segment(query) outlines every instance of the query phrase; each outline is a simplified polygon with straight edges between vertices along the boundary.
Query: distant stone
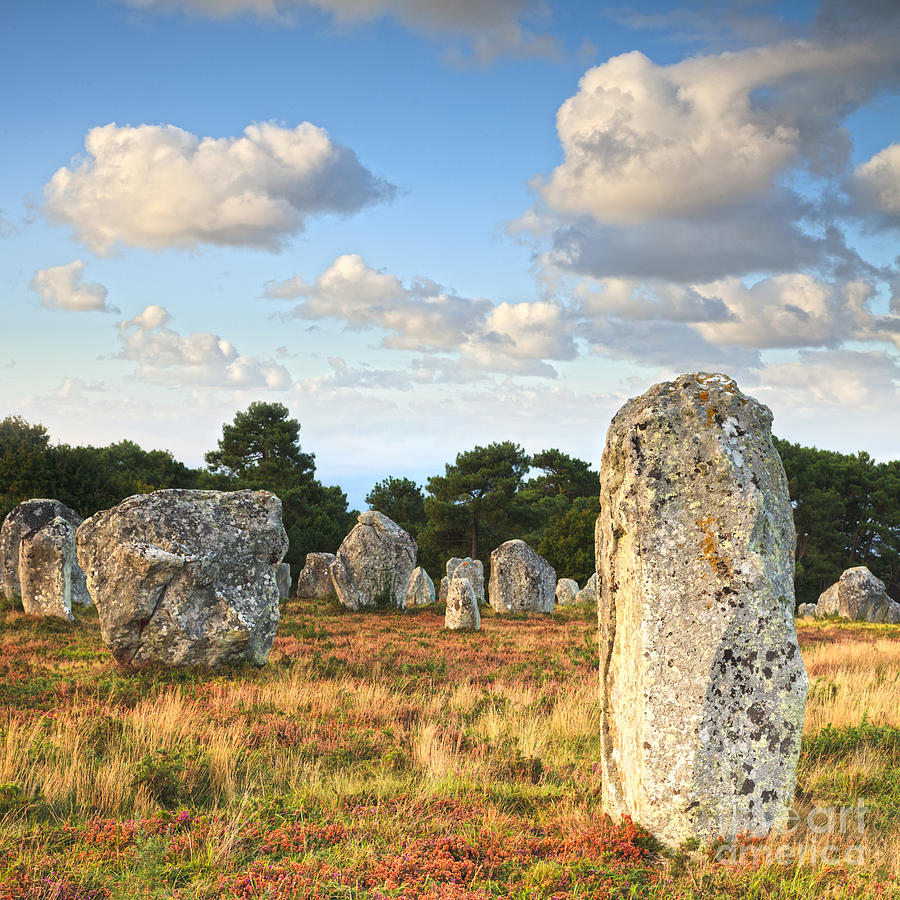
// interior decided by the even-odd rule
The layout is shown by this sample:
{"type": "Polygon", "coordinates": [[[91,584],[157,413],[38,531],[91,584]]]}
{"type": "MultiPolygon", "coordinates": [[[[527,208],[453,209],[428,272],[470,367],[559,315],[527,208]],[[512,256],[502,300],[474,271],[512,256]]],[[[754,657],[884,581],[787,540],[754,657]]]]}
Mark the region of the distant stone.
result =
{"type": "Polygon", "coordinates": [[[435,594],[434,583],[424,568],[420,566],[415,568],[411,574],[407,588],[406,597],[406,607],[419,607],[433,604],[435,600],[435,594]]]}
{"type": "Polygon", "coordinates": [[[314,552],[307,555],[304,567],[298,577],[295,594],[298,598],[311,599],[327,599],[336,595],[329,568],[336,558],[334,553],[314,552]]]}
{"type": "Polygon", "coordinates": [[[585,585],[585,587],[580,590],[576,596],[576,602],[580,604],[585,603],[596,604],[598,601],[598,577],[596,571],[589,579],[585,585]]]}
{"type": "Polygon", "coordinates": [[[557,581],[555,596],[557,604],[565,606],[574,605],[579,591],[578,583],[574,579],[564,578],[557,581]]]}
{"type": "Polygon", "coordinates": [[[282,563],[276,567],[276,580],[280,600],[286,599],[290,596],[291,582],[290,563],[282,563]]]}
{"type": "Polygon", "coordinates": [[[448,579],[459,578],[467,578],[472,585],[477,603],[485,603],[484,582],[484,569],[482,561],[469,557],[464,558],[452,558],[447,561],[446,570],[448,579]]]}
{"type": "Polygon", "coordinates": [[[615,819],[626,813],[665,843],[674,847],[690,840],[733,839],[740,831],[758,837],[785,823],[793,797],[808,685],[794,625],[794,523],[785,473],[771,437],[771,412],[722,375],[696,374],[661,384],[625,404],[611,422],[602,459],[598,554],[600,597],[601,753],[603,807],[615,819]]]}
{"type": "Polygon", "coordinates": [[[407,587],[413,570],[416,566],[416,544],[409,534],[388,517],[376,511],[368,511],[358,515],[358,523],[343,541],[330,568],[332,580],[339,600],[346,608],[356,611],[367,608],[383,608],[388,607],[405,608],[407,587]]]}
{"type": "Polygon", "coordinates": [[[446,603],[448,594],[450,578],[444,575],[441,580],[439,590],[439,602],[446,603]]]}
{"type": "Polygon", "coordinates": [[[801,618],[815,618],[817,614],[816,609],[816,604],[812,603],[805,603],[799,605],[797,616],[801,618]]]}
{"type": "Polygon", "coordinates": [[[229,492],[173,489],[129,497],[117,506],[88,518],[77,530],[78,556],[99,612],[102,637],[119,663],[135,667],[147,665],[217,667],[225,664],[247,662],[262,666],[269,656],[279,620],[277,569],[288,547],[279,498],[266,491],[229,492]]]}
{"type": "MultiPolygon", "coordinates": [[[[68,522],[76,529],[83,520],[74,510],[57,500],[38,498],[22,502],[9,513],[0,528],[0,585],[7,600],[12,600],[14,594],[21,594],[22,590],[19,576],[20,544],[23,538],[33,534],[51,523],[58,517],[68,522]]],[[[71,584],[70,603],[88,606],[91,602],[84,575],[76,560],[71,573],[71,584]]]]}
{"type": "Polygon", "coordinates": [[[25,612],[32,615],[56,617],[72,621],[73,617],[71,612],[74,574],[78,568],[75,549],[75,527],[60,515],[49,523],[22,537],[19,546],[20,559],[18,569],[23,607],[25,612]]]}
{"type": "Polygon", "coordinates": [[[466,578],[452,578],[449,582],[447,602],[445,616],[445,628],[451,630],[480,630],[481,621],[479,608],[471,582],[466,578]]]}
{"type": "Polygon", "coordinates": [[[530,611],[539,612],[552,612],[555,604],[556,572],[548,562],[522,540],[509,540],[491,553],[491,572],[489,586],[489,597],[492,608],[499,613],[530,611]]]}
{"type": "Polygon", "coordinates": [[[830,615],[836,615],[844,619],[893,624],[900,623],[900,604],[887,596],[885,583],[879,579],[865,566],[857,566],[845,570],[838,581],[821,594],[816,605],[816,615],[820,617],[830,615]]]}

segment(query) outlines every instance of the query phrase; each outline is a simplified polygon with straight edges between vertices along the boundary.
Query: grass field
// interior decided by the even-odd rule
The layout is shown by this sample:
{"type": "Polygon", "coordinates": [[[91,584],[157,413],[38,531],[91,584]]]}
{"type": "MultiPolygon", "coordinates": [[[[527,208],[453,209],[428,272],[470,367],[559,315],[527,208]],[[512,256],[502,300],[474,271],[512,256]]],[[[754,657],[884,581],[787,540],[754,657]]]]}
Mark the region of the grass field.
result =
{"type": "Polygon", "coordinates": [[[3,606],[0,635],[0,897],[51,900],[147,897],[216,898],[418,898],[422,900],[501,898],[900,897],[900,627],[799,622],[801,645],[812,685],[795,804],[801,822],[786,835],[729,848],[666,854],[635,824],[609,821],[599,812],[598,699],[595,610],[563,609],[551,616],[495,617],[487,610],[480,634],[447,634],[437,610],[355,615],[309,601],[288,601],[268,667],[219,673],[127,672],[117,668],[101,643],[95,610],[78,611],[76,624],[32,619],[3,606]],[[817,808],[853,808],[830,825],[808,813],[817,808]],[[860,831],[857,810],[866,804],[860,831]]]}

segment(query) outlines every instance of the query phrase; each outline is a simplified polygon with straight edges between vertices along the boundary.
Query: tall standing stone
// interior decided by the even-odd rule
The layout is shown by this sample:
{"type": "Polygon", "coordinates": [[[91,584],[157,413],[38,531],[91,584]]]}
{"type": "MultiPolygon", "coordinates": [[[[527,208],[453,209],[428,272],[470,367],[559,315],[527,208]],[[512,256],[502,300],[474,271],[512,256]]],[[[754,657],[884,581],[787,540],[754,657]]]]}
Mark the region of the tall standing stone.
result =
{"type": "Polygon", "coordinates": [[[19,544],[19,562],[18,571],[24,612],[32,615],[56,617],[72,622],[73,618],[71,611],[75,570],[80,573],[76,558],[74,525],[58,515],[53,521],[34,531],[23,536],[19,544]]]}
{"type": "Polygon", "coordinates": [[[338,599],[347,608],[356,611],[366,608],[390,607],[405,608],[407,587],[413,570],[416,566],[416,543],[407,532],[385,515],[371,510],[359,515],[357,524],[342,543],[330,568],[331,577],[338,599]]]}
{"type": "Polygon", "coordinates": [[[446,570],[448,582],[454,578],[465,578],[471,582],[476,602],[485,603],[484,580],[484,568],[481,560],[465,557],[467,558],[452,558],[447,561],[446,570]]]}
{"type": "Polygon", "coordinates": [[[279,599],[286,599],[290,596],[291,582],[290,563],[282,563],[276,566],[276,582],[279,594],[279,599]]]}
{"type": "Polygon", "coordinates": [[[771,412],[723,375],[696,374],[654,386],[646,394],[625,404],[610,424],[601,467],[601,512],[597,525],[602,702],[601,747],[604,807],[613,817],[627,813],[666,844],[733,836],[742,830],[760,836],[783,822],[793,795],[808,685],[793,623],[794,527],[784,468],[771,440],[771,412]]]}
{"type": "Polygon", "coordinates": [[[509,540],[491,553],[491,571],[489,585],[489,601],[493,609],[499,613],[530,611],[541,612],[554,612],[557,574],[547,561],[522,540],[509,540]]]}
{"type": "Polygon", "coordinates": [[[479,607],[471,582],[464,578],[451,578],[449,583],[445,616],[445,628],[449,630],[480,630],[481,619],[479,607]]]}
{"type": "Polygon", "coordinates": [[[336,596],[329,568],[336,558],[335,554],[324,552],[313,552],[307,554],[305,565],[298,577],[295,594],[298,598],[315,599],[325,599],[336,596]]]}

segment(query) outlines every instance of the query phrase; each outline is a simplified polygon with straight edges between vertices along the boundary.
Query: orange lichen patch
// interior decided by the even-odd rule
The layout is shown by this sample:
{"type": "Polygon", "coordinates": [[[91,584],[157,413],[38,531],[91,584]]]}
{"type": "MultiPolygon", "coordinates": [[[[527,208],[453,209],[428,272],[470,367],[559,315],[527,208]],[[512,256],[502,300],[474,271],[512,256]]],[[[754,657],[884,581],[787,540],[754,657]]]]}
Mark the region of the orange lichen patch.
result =
{"type": "MultiPolygon", "coordinates": [[[[704,533],[701,543],[698,558],[708,564],[713,571],[723,578],[730,578],[733,573],[731,564],[729,559],[721,555],[716,536],[716,529],[722,525],[716,518],[708,516],[697,520],[697,524],[704,533]]],[[[706,577],[705,571],[702,577],[706,577]]]]}

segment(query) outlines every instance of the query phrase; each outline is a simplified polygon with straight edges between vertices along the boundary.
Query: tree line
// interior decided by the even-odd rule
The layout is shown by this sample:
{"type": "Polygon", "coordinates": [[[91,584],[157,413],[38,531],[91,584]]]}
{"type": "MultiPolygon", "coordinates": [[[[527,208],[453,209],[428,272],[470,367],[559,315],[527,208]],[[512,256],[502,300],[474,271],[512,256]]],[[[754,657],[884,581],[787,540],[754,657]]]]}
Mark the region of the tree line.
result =
{"type": "MultiPolygon", "coordinates": [[[[315,474],[315,455],[301,449],[299,423],[281,403],[255,402],[223,426],[217,448],[205,454],[205,467],[189,468],[164,450],[147,451],[128,440],[101,447],[52,444],[45,428],[14,415],[0,421],[0,519],[22,500],[39,496],[56,497],[85,516],[114,505],[129,495],[164,488],[267,489],[281,497],[290,546],[287,559],[296,575],[310,551],[334,552],[357,518],[340,486],[324,486],[315,474]]],[[[422,486],[407,477],[386,476],[366,496],[367,504],[392,518],[417,540],[420,562],[435,578],[450,556],[470,556],[488,561],[490,551],[507,539],[523,538],[548,560],[560,577],[572,577],[582,585],[594,571],[594,524],[599,513],[599,473],[587,462],[552,448],[530,456],[515,442],[503,441],[466,450],[422,486]]],[[[797,529],[797,602],[811,602],[849,566],[866,565],[887,583],[889,594],[900,600],[900,461],[877,463],[867,453],[841,454],[774,439],[787,473],[797,529]]]]}

